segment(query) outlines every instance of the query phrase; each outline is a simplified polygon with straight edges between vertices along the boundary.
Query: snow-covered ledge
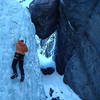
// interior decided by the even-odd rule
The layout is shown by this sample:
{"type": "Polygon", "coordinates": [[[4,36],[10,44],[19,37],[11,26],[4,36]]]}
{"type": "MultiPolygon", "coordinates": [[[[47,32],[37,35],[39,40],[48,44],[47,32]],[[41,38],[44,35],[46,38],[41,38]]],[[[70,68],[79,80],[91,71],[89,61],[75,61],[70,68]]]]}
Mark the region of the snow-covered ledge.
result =
{"type": "Polygon", "coordinates": [[[27,9],[22,7],[19,3],[14,0],[0,0],[0,100],[45,100],[44,97],[45,96],[41,80],[41,75],[40,71],[38,67],[39,65],[37,56],[35,36],[34,37],[35,30],[34,26],[31,22],[30,14],[29,14],[27,9]],[[25,72],[25,78],[24,82],[20,83],[19,78],[20,80],[20,73],[17,79],[13,80],[10,79],[10,76],[12,72],[11,66],[15,50],[15,46],[16,42],[20,39],[24,39],[24,40],[27,45],[29,50],[26,55],[25,58],[24,66],[25,72]]]}

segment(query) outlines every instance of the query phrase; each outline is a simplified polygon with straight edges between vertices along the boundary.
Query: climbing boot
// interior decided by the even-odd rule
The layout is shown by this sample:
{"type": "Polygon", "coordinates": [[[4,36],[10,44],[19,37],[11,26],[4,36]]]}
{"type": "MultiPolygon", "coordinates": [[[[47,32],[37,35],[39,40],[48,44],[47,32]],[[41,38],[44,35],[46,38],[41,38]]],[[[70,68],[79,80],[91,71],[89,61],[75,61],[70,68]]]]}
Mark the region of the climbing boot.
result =
{"type": "Polygon", "coordinates": [[[25,81],[24,80],[24,75],[22,75],[20,81],[21,82],[25,81]]]}
{"type": "Polygon", "coordinates": [[[16,74],[12,74],[10,78],[13,79],[19,76],[16,74]]]}

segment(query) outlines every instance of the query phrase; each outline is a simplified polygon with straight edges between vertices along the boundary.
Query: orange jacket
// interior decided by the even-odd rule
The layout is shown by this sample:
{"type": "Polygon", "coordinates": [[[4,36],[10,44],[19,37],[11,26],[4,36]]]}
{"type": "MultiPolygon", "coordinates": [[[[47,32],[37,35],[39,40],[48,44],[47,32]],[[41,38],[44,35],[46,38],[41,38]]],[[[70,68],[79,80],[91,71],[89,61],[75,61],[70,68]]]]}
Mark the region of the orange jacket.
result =
{"type": "Polygon", "coordinates": [[[28,50],[27,46],[24,44],[25,43],[19,40],[16,44],[16,52],[22,54],[26,54],[24,53],[28,51],[28,50]]]}

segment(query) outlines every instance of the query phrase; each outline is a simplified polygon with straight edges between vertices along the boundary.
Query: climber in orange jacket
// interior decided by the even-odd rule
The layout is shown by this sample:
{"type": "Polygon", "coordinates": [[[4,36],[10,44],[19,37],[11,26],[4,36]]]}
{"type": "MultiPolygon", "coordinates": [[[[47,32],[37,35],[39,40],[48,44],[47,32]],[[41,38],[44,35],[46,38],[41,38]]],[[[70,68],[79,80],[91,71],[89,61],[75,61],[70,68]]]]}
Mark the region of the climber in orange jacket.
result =
{"type": "Polygon", "coordinates": [[[11,79],[13,79],[17,77],[18,76],[16,66],[18,62],[19,64],[19,69],[21,74],[21,78],[20,81],[23,82],[24,80],[24,70],[23,66],[25,53],[29,50],[28,49],[26,45],[23,40],[19,40],[16,44],[16,50],[12,64],[12,67],[13,73],[11,77],[11,79]]]}

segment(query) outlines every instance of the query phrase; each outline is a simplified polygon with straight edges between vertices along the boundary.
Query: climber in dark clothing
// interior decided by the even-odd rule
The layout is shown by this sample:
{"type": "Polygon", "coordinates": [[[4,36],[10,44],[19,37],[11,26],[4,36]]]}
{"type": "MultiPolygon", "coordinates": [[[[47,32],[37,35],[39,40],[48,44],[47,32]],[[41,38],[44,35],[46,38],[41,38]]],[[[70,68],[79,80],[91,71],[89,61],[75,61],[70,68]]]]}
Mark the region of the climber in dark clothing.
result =
{"type": "Polygon", "coordinates": [[[21,79],[20,80],[21,82],[24,81],[24,70],[23,66],[25,53],[29,50],[28,49],[26,45],[27,44],[24,44],[23,40],[19,40],[16,44],[16,50],[12,64],[12,67],[13,73],[11,77],[11,79],[13,79],[17,77],[18,76],[16,66],[18,62],[19,64],[19,68],[21,75],[21,79]]]}

